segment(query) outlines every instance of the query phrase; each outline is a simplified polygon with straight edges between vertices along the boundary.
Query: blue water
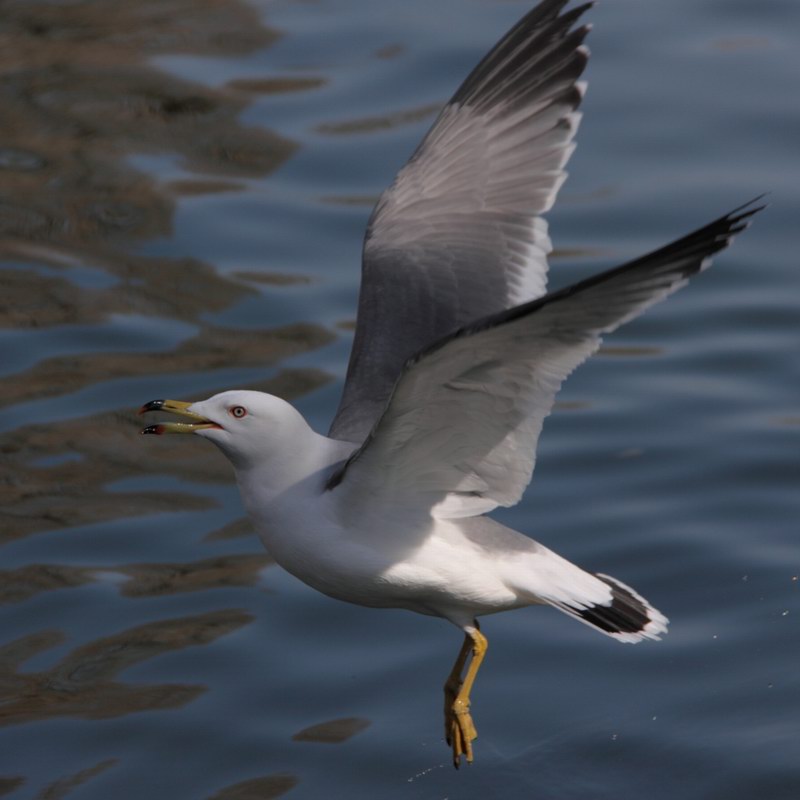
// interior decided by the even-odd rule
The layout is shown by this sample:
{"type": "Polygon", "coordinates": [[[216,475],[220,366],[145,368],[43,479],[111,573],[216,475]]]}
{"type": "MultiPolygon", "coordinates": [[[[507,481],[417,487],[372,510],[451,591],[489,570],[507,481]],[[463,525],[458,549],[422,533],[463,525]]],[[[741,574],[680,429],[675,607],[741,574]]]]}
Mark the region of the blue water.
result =
{"type": "Polygon", "coordinates": [[[313,592],[268,562],[246,525],[226,463],[203,442],[137,437],[136,407],[158,395],[195,399],[236,384],[286,393],[320,431],[332,418],[347,362],[358,287],[361,239],[370,208],[461,79],[529,4],[472,0],[296,2],[142,2],[115,9],[98,2],[21,4],[8,13],[8,158],[0,166],[4,306],[0,334],[4,520],[0,557],[0,791],[17,800],[51,797],[89,798],[451,798],[793,800],[800,796],[800,462],[797,239],[800,106],[796,101],[800,7],[794,0],[603,1],[587,15],[594,24],[584,117],[568,180],[549,219],[556,248],[550,280],[557,287],[667,242],[767,190],[771,207],[691,286],[608,339],[606,349],[567,381],[542,436],[534,482],[521,505],[497,516],[584,566],[620,577],[670,616],[672,630],[663,642],[624,647],[551,610],[529,609],[485,619],[490,649],[472,700],[479,735],[474,766],[455,773],[441,735],[441,686],[460,643],[460,633],[439,620],[343,605],[313,592]],[[337,720],[335,742],[292,738],[308,727],[337,720]]]}

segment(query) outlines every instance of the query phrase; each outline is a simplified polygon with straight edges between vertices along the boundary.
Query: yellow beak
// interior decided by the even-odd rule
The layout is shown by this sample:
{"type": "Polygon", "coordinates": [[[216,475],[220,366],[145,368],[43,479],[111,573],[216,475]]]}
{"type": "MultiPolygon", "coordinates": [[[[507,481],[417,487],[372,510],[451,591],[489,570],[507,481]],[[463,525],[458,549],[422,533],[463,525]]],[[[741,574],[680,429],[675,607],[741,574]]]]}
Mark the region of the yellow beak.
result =
{"type": "Polygon", "coordinates": [[[192,433],[200,429],[221,428],[221,426],[202,416],[188,410],[193,403],[166,399],[150,401],[141,407],[138,413],[142,414],[153,411],[166,411],[187,418],[191,422],[167,422],[151,425],[144,428],[140,433],[159,435],[165,434],[192,433]]]}

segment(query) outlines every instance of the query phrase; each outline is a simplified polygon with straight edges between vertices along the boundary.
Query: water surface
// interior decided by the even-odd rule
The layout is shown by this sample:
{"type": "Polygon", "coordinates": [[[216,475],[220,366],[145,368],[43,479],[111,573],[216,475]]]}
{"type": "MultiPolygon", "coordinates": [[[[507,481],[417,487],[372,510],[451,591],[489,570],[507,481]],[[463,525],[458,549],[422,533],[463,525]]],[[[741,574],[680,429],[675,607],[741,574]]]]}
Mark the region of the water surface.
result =
{"type": "Polygon", "coordinates": [[[605,2],[592,10],[590,88],[571,175],[549,220],[556,247],[551,284],[559,286],[664,243],[766,190],[773,206],[689,288],[610,338],[604,351],[569,380],[541,439],[536,477],[522,504],[498,516],[581,564],[632,583],[671,618],[671,633],[662,643],[625,648],[550,610],[528,609],[485,620],[491,648],[473,698],[480,735],[475,766],[455,773],[440,735],[441,684],[460,643],[460,633],[439,620],[348,606],[318,595],[275,567],[248,528],[226,462],[204,442],[139,437],[135,408],[153,397],[199,398],[238,385],[292,398],[317,429],[326,429],[336,406],[352,337],[361,237],[372,205],[465,74],[529,4],[478,0],[294,2],[147,0],[126,4],[36,1],[9,5],[0,24],[5,131],[0,147],[2,492],[4,517],[0,538],[0,795],[23,798],[442,798],[793,800],[800,795],[800,627],[798,532],[798,161],[797,46],[800,12],[795,1],[605,2]]]}

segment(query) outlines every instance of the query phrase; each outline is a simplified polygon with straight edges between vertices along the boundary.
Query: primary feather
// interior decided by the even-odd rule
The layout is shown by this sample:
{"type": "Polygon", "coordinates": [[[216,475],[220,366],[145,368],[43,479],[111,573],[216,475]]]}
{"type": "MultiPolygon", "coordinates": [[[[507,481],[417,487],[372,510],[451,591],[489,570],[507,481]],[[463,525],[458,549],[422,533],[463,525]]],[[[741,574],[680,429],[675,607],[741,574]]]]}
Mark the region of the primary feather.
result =
{"type": "Polygon", "coordinates": [[[342,400],[328,435],[360,443],[379,416],[404,362],[417,351],[468,322],[544,294],[546,284],[547,256],[551,249],[546,222],[539,216],[550,208],[566,175],[564,167],[573,149],[583,88],[578,82],[589,55],[582,45],[589,26],[572,28],[588,4],[559,15],[567,0],[544,2],[522,19],[475,68],[441,113],[406,166],[380,198],[369,221],[364,244],[357,326],[342,400]]]}

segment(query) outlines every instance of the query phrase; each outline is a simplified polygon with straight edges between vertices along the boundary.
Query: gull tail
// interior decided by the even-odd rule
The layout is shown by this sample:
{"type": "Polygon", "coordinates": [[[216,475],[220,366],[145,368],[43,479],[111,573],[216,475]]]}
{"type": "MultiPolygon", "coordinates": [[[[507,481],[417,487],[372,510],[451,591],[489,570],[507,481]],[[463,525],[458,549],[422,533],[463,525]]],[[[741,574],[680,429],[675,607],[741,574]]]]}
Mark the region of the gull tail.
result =
{"type": "Polygon", "coordinates": [[[667,633],[668,619],[645,599],[630,587],[618,580],[602,573],[589,576],[606,585],[603,590],[606,596],[600,601],[581,601],[578,597],[565,600],[547,599],[551,605],[603,633],[623,643],[635,643],[645,639],[657,640],[667,633]]]}

